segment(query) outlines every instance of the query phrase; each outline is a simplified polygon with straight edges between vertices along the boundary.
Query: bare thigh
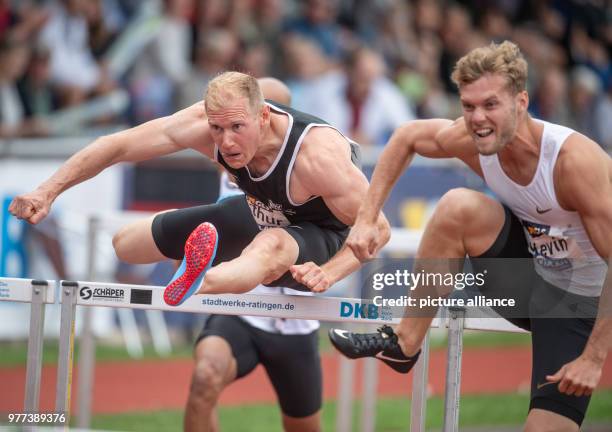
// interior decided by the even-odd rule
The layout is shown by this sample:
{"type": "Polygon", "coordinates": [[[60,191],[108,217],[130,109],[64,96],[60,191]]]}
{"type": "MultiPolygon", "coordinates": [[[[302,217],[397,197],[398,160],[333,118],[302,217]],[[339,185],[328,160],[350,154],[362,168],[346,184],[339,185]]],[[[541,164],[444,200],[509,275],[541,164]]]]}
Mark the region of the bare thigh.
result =
{"type": "Polygon", "coordinates": [[[480,192],[464,188],[458,188],[447,192],[440,200],[425,230],[418,252],[419,258],[462,258],[466,256],[478,256],[484,253],[492,246],[503,227],[505,220],[505,212],[501,203],[480,192]]]}
{"type": "Polygon", "coordinates": [[[167,210],[144,219],[133,222],[121,228],[113,237],[113,246],[119,259],[130,264],[143,264],[159,262],[168,259],[159,250],[154,240],[152,230],[153,219],[159,214],[173,210],[167,210]]]}

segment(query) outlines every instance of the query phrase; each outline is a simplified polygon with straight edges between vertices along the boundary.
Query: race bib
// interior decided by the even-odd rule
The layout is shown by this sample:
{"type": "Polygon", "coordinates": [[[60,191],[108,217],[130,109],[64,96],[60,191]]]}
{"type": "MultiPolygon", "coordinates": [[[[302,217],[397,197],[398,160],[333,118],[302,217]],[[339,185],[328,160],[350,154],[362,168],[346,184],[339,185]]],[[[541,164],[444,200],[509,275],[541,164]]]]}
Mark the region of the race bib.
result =
{"type": "Polygon", "coordinates": [[[571,259],[575,259],[584,258],[584,255],[576,243],[575,239],[565,236],[560,228],[536,223],[523,220],[522,222],[526,235],[529,251],[538,263],[543,267],[560,270],[567,269],[572,267],[571,259]]]}

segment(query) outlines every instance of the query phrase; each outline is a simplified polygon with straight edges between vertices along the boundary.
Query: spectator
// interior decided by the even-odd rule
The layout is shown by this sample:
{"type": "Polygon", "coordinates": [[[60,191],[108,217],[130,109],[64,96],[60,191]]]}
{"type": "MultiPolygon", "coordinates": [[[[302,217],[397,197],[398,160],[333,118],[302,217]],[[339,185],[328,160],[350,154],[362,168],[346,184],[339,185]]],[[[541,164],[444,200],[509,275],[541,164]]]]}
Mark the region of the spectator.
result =
{"type": "Polygon", "coordinates": [[[105,11],[109,8],[104,0],[89,0],[85,9],[85,16],[88,24],[89,44],[92,54],[97,59],[101,59],[106,52],[115,40],[120,29],[121,20],[121,16],[117,5],[111,6],[111,11],[105,11]]]}
{"type": "Polygon", "coordinates": [[[188,79],[191,68],[191,59],[192,45],[190,20],[195,10],[194,0],[166,0],[164,6],[164,10],[161,17],[162,23],[152,41],[148,44],[143,53],[139,56],[129,79],[130,92],[133,99],[133,122],[138,124],[160,116],[168,115],[176,109],[176,100],[179,87],[188,79]]]}
{"type": "Polygon", "coordinates": [[[286,24],[285,31],[289,33],[294,33],[313,41],[320,47],[326,56],[333,60],[340,60],[343,53],[341,29],[336,23],[336,19],[338,11],[337,0],[305,0],[303,14],[286,24]]]}
{"type": "Polygon", "coordinates": [[[85,13],[87,6],[86,0],[62,0],[51,5],[49,9],[50,16],[39,37],[40,43],[45,44],[50,51],[50,65],[52,82],[59,90],[62,105],[75,105],[85,100],[89,95],[106,93],[114,88],[114,84],[105,74],[95,60],[89,47],[89,37],[85,13]]]}
{"type": "Polygon", "coordinates": [[[572,119],[571,127],[584,134],[592,136],[595,132],[595,119],[594,114],[596,99],[601,91],[601,84],[599,79],[595,72],[585,66],[577,66],[571,71],[570,78],[570,107],[572,119]]]}
{"type": "Polygon", "coordinates": [[[268,45],[262,42],[248,44],[242,57],[241,64],[241,68],[253,76],[258,77],[262,77],[271,75],[272,53],[268,45]]]}
{"type": "Polygon", "coordinates": [[[0,0],[0,38],[10,37],[22,41],[30,40],[33,35],[38,32],[48,18],[48,14],[45,10],[38,7],[30,0],[23,0],[18,3],[14,1],[6,0],[0,0]]]}
{"type": "Polygon", "coordinates": [[[316,100],[312,95],[318,93],[318,88],[325,84],[325,80],[319,79],[325,75],[330,71],[331,66],[327,58],[323,53],[319,46],[312,41],[296,35],[293,35],[285,38],[283,46],[287,75],[286,82],[291,90],[293,105],[296,109],[303,110],[307,112],[315,112],[318,107],[316,100]]]}
{"type": "Polygon", "coordinates": [[[612,152],[612,128],[610,125],[610,119],[612,119],[612,78],[608,80],[607,91],[605,92],[597,103],[595,110],[595,116],[594,120],[595,124],[595,135],[599,138],[599,142],[606,151],[612,152]]]}
{"type": "Polygon", "coordinates": [[[563,70],[558,67],[553,66],[545,70],[541,75],[540,82],[535,93],[535,97],[530,102],[530,112],[537,118],[555,123],[566,124],[569,120],[568,80],[563,70]]]}
{"type": "Polygon", "coordinates": [[[314,93],[315,102],[319,103],[318,107],[314,110],[320,117],[334,125],[342,132],[363,145],[384,145],[390,136],[393,130],[405,122],[414,118],[407,101],[397,86],[385,76],[385,66],[381,57],[375,52],[367,48],[360,48],[348,55],[343,71],[333,74],[327,81],[322,93],[314,93]]]}
{"type": "Polygon", "coordinates": [[[34,136],[43,135],[47,132],[42,122],[32,119],[27,119],[25,109],[17,87],[17,81],[23,74],[27,65],[30,52],[29,46],[24,42],[8,37],[0,41],[0,137],[34,136]]]}
{"type": "Polygon", "coordinates": [[[47,116],[58,107],[57,95],[54,91],[50,79],[50,54],[48,49],[42,45],[37,45],[32,51],[30,61],[25,74],[18,82],[18,88],[23,104],[26,118],[39,118],[47,116]]]}
{"type": "Polygon", "coordinates": [[[180,84],[178,102],[178,107],[186,107],[202,99],[204,90],[209,80],[218,74],[228,69],[232,69],[235,63],[239,53],[239,42],[235,35],[229,31],[224,29],[216,29],[202,35],[196,47],[195,62],[194,66],[186,80],[180,84]]]}

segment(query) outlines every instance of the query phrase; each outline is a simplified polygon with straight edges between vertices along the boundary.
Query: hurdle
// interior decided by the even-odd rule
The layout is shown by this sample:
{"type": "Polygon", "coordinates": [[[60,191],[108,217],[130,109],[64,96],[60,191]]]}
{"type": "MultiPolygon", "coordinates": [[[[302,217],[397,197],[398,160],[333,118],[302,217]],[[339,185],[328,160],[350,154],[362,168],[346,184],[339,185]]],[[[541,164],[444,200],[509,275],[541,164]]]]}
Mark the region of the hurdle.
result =
{"type": "MultiPolygon", "coordinates": [[[[89,329],[91,317],[90,308],[83,308],[82,325],[78,388],[79,408],[77,414],[77,427],[88,427],[90,423],[93,379],[95,341],[89,329]]],[[[87,228],[87,274],[90,280],[95,280],[97,276],[96,262],[97,251],[96,242],[101,233],[113,232],[125,224],[151,215],[154,213],[135,211],[103,211],[89,214],[87,228]]],[[[336,430],[345,431],[352,429],[353,393],[355,362],[340,356],[340,373],[337,403],[336,430]]],[[[370,432],[375,430],[377,396],[375,391],[378,377],[378,362],[374,359],[365,359],[362,377],[365,391],[362,392],[362,409],[360,423],[362,432],[370,432]]],[[[417,385],[413,385],[412,404],[418,408],[411,411],[410,421],[412,430],[424,430],[425,419],[428,352],[424,351],[414,370],[417,385]]],[[[391,240],[380,253],[384,257],[394,254],[402,254],[411,256],[415,254],[422,234],[421,230],[412,230],[393,228],[391,240]]],[[[432,328],[438,327],[441,320],[437,319],[432,323],[432,328]]],[[[372,323],[372,320],[361,320],[365,324],[372,323]]]]}
{"type": "Polygon", "coordinates": [[[463,338],[464,330],[492,331],[499,332],[522,333],[528,333],[527,331],[501,318],[494,317],[495,313],[490,308],[493,317],[484,317],[480,316],[474,317],[469,316],[468,311],[463,307],[452,307],[448,308],[449,315],[447,320],[448,334],[448,343],[447,366],[445,388],[443,432],[459,431],[460,395],[461,373],[461,364],[463,345],[463,338]]]}
{"type": "Polygon", "coordinates": [[[77,305],[86,307],[97,306],[119,308],[148,309],[198,313],[208,313],[232,315],[253,315],[283,318],[315,319],[325,321],[397,324],[398,320],[390,317],[372,319],[359,316],[341,317],[340,312],[342,304],[366,304],[354,298],[274,295],[230,294],[208,295],[196,295],[189,298],[179,306],[168,306],[163,299],[164,287],[81,281],[61,281],[61,302],[60,345],[58,365],[58,383],[56,395],[56,411],[66,411],[70,406],[70,386],[74,346],[73,342],[74,338],[75,309],[77,305]]]}
{"type": "MultiPolygon", "coordinates": [[[[167,310],[196,313],[210,313],[236,315],[253,315],[288,318],[317,319],[323,321],[359,323],[396,324],[400,319],[364,318],[359,316],[341,317],[339,311],[343,302],[356,303],[359,299],[352,298],[276,295],[268,294],[257,295],[243,294],[196,295],[189,298],[181,306],[167,306],[163,300],[164,287],[81,281],[61,281],[59,299],[61,303],[60,336],[55,411],[65,413],[69,418],[71,392],[76,306],[167,310]]],[[[42,362],[42,327],[44,320],[44,304],[56,303],[53,288],[56,281],[12,278],[0,278],[0,301],[30,302],[32,306],[26,381],[25,412],[38,412],[39,393],[42,362]]],[[[460,395],[462,340],[464,329],[526,333],[527,332],[500,318],[471,317],[464,308],[449,308],[448,314],[434,319],[432,326],[448,328],[448,357],[445,391],[443,432],[458,432],[460,395]]],[[[414,369],[413,394],[410,418],[410,431],[424,431],[429,345],[426,337],[421,356],[414,369]]],[[[373,425],[371,418],[366,425],[369,430],[373,425]]],[[[343,432],[349,429],[337,430],[343,432]]]]}
{"type": "Polygon", "coordinates": [[[43,337],[45,310],[45,305],[55,303],[55,281],[11,278],[0,278],[0,301],[4,301],[30,303],[30,315],[29,334],[27,350],[26,376],[24,406],[24,412],[31,413],[36,413],[39,409],[40,390],[43,350],[43,337]]]}
{"type": "MultiPolygon", "coordinates": [[[[80,350],[78,391],[79,407],[77,414],[77,426],[85,428],[90,425],[93,378],[95,342],[93,336],[89,330],[91,317],[90,308],[85,308],[82,318],[82,329],[80,341],[82,345],[80,350]]],[[[97,276],[96,262],[97,254],[96,242],[101,233],[114,232],[127,223],[147,217],[154,213],[135,211],[105,211],[89,214],[87,228],[87,273],[89,280],[96,280],[97,276]]],[[[353,393],[355,362],[341,356],[340,361],[340,373],[337,403],[336,430],[345,431],[352,429],[353,393]]],[[[360,425],[363,432],[375,431],[376,407],[377,398],[375,392],[378,375],[378,362],[374,359],[365,359],[363,373],[362,411],[360,425]]],[[[428,354],[425,350],[415,368],[415,375],[418,385],[413,387],[412,405],[420,409],[411,411],[411,425],[420,424],[420,427],[413,426],[412,430],[424,430],[426,399],[426,381],[428,354]]],[[[394,254],[415,255],[422,234],[421,230],[410,230],[393,228],[391,240],[380,253],[384,257],[394,254]]],[[[438,327],[440,322],[437,318],[432,324],[432,328],[438,327]]],[[[365,319],[360,322],[367,324],[373,322],[365,319]]],[[[348,293],[352,297],[357,297],[348,293]]]]}

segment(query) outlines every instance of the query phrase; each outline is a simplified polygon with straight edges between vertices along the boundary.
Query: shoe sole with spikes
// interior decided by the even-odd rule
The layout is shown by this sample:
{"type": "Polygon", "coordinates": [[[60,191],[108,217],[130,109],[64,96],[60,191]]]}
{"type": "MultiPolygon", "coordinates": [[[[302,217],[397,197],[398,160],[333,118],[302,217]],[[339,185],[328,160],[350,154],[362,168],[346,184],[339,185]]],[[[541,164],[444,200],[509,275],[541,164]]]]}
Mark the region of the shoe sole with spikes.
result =
{"type": "Polygon", "coordinates": [[[212,265],[216,254],[218,243],[218,234],[216,228],[211,223],[205,222],[194,229],[188,238],[185,245],[185,254],[181,265],[164,291],[164,300],[168,305],[177,306],[181,304],[197,290],[207,271],[212,265]]]}

